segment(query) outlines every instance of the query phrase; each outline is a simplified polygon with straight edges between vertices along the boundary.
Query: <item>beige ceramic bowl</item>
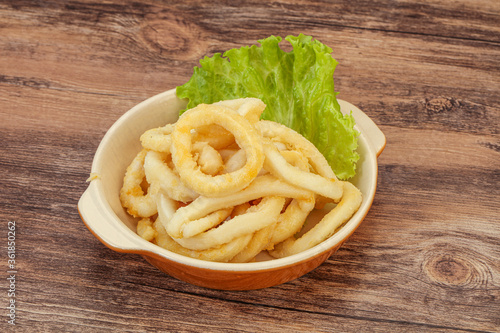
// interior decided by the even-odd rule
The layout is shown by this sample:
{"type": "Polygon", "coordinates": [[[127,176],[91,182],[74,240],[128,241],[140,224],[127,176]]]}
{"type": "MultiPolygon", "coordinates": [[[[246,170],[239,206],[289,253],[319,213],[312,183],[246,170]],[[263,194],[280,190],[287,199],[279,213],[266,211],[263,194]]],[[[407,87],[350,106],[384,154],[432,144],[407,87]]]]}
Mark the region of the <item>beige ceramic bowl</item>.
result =
{"type": "Polygon", "coordinates": [[[371,205],[375,194],[377,181],[377,157],[385,147],[385,137],[378,127],[358,108],[344,101],[339,101],[343,112],[352,112],[356,122],[356,128],[360,132],[358,152],[361,156],[357,168],[357,175],[352,181],[363,193],[363,202],[356,214],[333,236],[316,246],[299,254],[279,259],[273,259],[262,255],[258,262],[246,263],[216,263],[186,257],[161,248],[143,239],[136,234],[136,220],[129,216],[120,204],[119,193],[126,168],[141,148],[139,136],[148,129],[177,121],[179,109],[185,108],[185,102],[177,98],[173,89],[155,96],[139,104],[124,114],[108,131],[97,149],[93,162],[91,171],[96,177],[91,182],[79,201],[78,209],[82,219],[88,228],[100,241],[113,250],[120,252],[139,254],[163,272],[186,282],[209,288],[229,290],[244,290],[264,288],[284,283],[297,278],[309,272],[318,266],[334,253],[350,236],[360,224],[366,215],[371,205]]]}

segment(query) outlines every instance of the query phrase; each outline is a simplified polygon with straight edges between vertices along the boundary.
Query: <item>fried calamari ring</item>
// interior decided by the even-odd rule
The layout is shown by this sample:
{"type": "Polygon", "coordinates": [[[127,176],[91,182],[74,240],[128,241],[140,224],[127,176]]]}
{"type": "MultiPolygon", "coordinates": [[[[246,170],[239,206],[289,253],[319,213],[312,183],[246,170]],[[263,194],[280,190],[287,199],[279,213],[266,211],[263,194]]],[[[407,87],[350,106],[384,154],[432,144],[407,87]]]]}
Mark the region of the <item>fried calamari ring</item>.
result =
{"type": "Polygon", "coordinates": [[[137,222],[137,234],[147,241],[153,241],[157,235],[157,233],[154,227],[153,228],[153,224],[150,219],[151,218],[143,218],[137,222]]]}
{"type": "MultiPolygon", "coordinates": [[[[310,197],[303,199],[293,199],[288,205],[286,209],[279,217],[273,230],[269,244],[265,249],[272,250],[275,244],[282,242],[300,231],[310,213],[314,209],[315,203],[315,195],[311,194],[310,197]]],[[[309,165],[307,159],[298,151],[283,150],[279,152],[287,162],[300,170],[305,171],[309,169],[309,165]]]]}
{"type": "Polygon", "coordinates": [[[265,120],[261,120],[254,125],[264,137],[269,138],[274,142],[279,142],[283,143],[287,146],[290,146],[291,150],[295,150],[299,151],[307,158],[315,173],[327,178],[337,179],[337,178],[323,154],[309,141],[299,133],[281,124],[271,121],[265,120]]]}
{"type": "Polygon", "coordinates": [[[309,171],[309,166],[307,158],[301,153],[298,151],[284,150],[280,150],[280,153],[286,161],[288,163],[298,168],[303,171],[309,171]]]}
{"type": "Polygon", "coordinates": [[[244,249],[252,238],[251,234],[242,236],[229,243],[221,245],[219,247],[201,251],[191,250],[183,247],[173,240],[164,230],[163,225],[156,220],[155,224],[158,234],[155,239],[155,243],[159,246],[172,252],[193,258],[207,261],[222,262],[229,262],[233,257],[244,249]]]}
{"type": "Polygon", "coordinates": [[[279,216],[285,202],[285,198],[276,196],[272,197],[264,197],[258,205],[250,207],[245,213],[226,221],[217,227],[206,231],[193,237],[187,238],[174,238],[175,241],[186,248],[194,250],[205,250],[228,243],[239,237],[246,235],[251,235],[256,232],[273,224],[279,216]]]}
{"type": "Polygon", "coordinates": [[[191,250],[184,248],[173,240],[164,229],[162,220],[169,220],[177,208],[174,201],[160,194],[159,205],[163,207],[162,211],[153,226],[156,232],[155,243],[159,246],[173,252],[186,256],[202,260],[222,262],[227,262],[244,249],[252,238],[252,234],[245,235],[235,239],[232,241],[215,248],[201,251],[191,250]]]}
{"type": "MultiPolygon", "coordinates": [[[[235,142],[234,135],[223,127],[216,124],[211,124],[209,125],[201,126],[196,129],[193,134],[193,142],[200,141],[206,142],[211,146],[217,150],[225,148],[229,146],[235,142]]],[[[239,114],[253,124],[259,120],[261,114],[265,108],[265,104],[261,100],[254,98],[242,98],[240,99],[222,101],[212,104],[214,105],[228,108],[239,114]]]]}
{"type": "Polygon", "coordinates": [[[272,173],[275,176],[299,187],[313,191],[323,196],[331,199],[335,202],[338,202],[342,196],[343,188],[340,181],[333,178],[327,178],[311,172],[301,170],[301,169],[287,162],[287,161],[273,144],[269,142],[264,142],[263,146],[266,159],[263,167],[272,173]]]}
{"type": "Polygon", "coordinates": [[[223,127],[216,124],[210,124],[208,125],[200,126],[192,132],[192,138],[193,142],[205,142],[214,148],[218,150],[223,149],[234,144],[235,140],[234,135],[223,127]]]}
{"type": "Polygon", "coordinates": [[[266,249],[269,243],[276,225],[272,223],[271,225],[258,231],[253,234],[252,238],[245,248],[230,260],[230,262],[237,263],[251,262],[259,253],[266,249]]]}
{"type": "MultiPolygon", "coordinates": [[[[310,213],[314,209],[315,201],[314,196],[312,196],[308,199],[295,199],[289,204],[287,208],[279,217],[270,239],[269,244],[273,246],[291,237],[300,231],[310,213]]],[[[266,248],[270,250],[273,248],[266,248]]]]}
{"type": "MultiPolygon", "coordinates": [[[[189,223],[196,223],[197,220],[215,211],[243,204],[261,198],[271,196],[278,196],[286,198],[308,199],[312,194],[310,191],[302,189],[282,181],[270,175],[258,176],[248,187],[240,191],[224,197],[210,197],[200,196],[188,205],[178,209],[168,224],[164,226],[168,233],[174,238],[184,238],[183,231],[189,223]]],[[[159,204],[158,211],[162,209],[159,204]]]]}
{"type": "Polygon", "coordinates": [[[120,191],[120,199],[123,207],[127,208],[129,214],[135,217],[148,217],[157,213],[157,209],[156,202],[154,197],[158,191],[158,186],[154,183],[150,185],[146,195],[141,185],[142,185],[145,179],[144,161],[147,153],[147,150],[141,150],[136,156],[127,169],[123,181],[123,185],[120,191]]]}
{"type": "Polygon", "coordinates": [[[273,257],[278,258],[289,256],[301,252],[319,244],[334,234],[337,229],[344,223],[351,218],[353,214],[357,211],[362,201],[362,196],[360,191],[355,186],[348,182],[342,182],[344,187],[344,194],[340,202],[329,212],[321,219],[321,221],[299,238],[291,237],[276,246],[275,249],[269,252],[273,257]]]}
{"type": "Polygon", "coordinates": [[[246,247],[230,261],[234,263],[241,262],[250,262],[260,253],[265,250],[272,250],[275,244],[279,243],[291,237],[300,231],[310,213],[314,207],[314,197],[312,194],[310,200],[297,199],[293,199],[282,214],[281,213],[275,223],[254,233],[252,238],[246,247]]]}
{"type": "Polygon", "coordinates": [[[251,182],[258,174],[264,163],[264,157],[260,136],[253,126],[244,118],[230,109],[221,106],[201,104],[196,107],[185,112],[176,123],[172,135],[172,156],[173,162],[183,182],[200,194],[206,196],[221,196],[241,190],[251,182]],[[203,173],[193,159],[191,130],[201,126],[215,124],[223,127],[234,135],[236,143],[246,152],[246,164],[240,169],[230,173],[213,176],[203,173]]]}
{"type": "Polygon", "coordinates": [[[260,99],[256,98],[249,97],[247,98],[243,98],[230,100],[226,100],[214,103],[215,105],[219,105],[227,107],[234,110],[239,114],[247,119],[251,124],[255,123],[259,121],[260,117],[266,106],[260,99]]]}
{"type": "Polygon", "coordinates": [[[158,184],[161,190],[168,194],[172,199],[186,203],[191,201],[198,197],[199,195],[183,183],[177,173],[169,167],[165,161],[168,157],[168,153],[162,153],[155,151],[148,151],[144,160],[144,168],[146,179],[153,184],[158,184]]]}
{"type": "Polygon", "coordinates": [[[197,220],[193,223],[186,224],[183,230],[183,237],[189,238],[197,235],[218,225],[228,218],[231,214],[234,208],[230,207],[229,208],[221,209],[209,214],[204,217],[197,220]]]}
{"type": "MultiPolygon", "coordinates": [[[[337,180],[336,176],[323,154],[309,141],[297,132],[281,124],[271,121],[262,120],[255,124],[255,125],[264,137],[268,138],[277,146],[282,145],[295,151],[301,152],[307,159],[308,163],[311,167],[313,172],[332,180],[337,180]]],[[[316,208],[321,209],[331,199],[318,195],[316,202],[316,208]]],[[[281,151],[284,148],[280,148],[281,151]]]]}
{"type": "Polygon", "coordinates": [[[199,142],[194,142],[193,148],[193,152],[195,152],[195,156],[194,159],[200,167],[201,172],[210,175],[214,176],[224,169],[224,164],[221,156],[216,149],[215,149],[206,142],[199,142]]]}
{"type": "Polygon", "coordinates": [[[239,149],[233,154],[228,158],[224,165],[224,172],[229,173],[230,173],[242,168],[245,165],[246,161],[246,155],[244,150],[239,149]]]}
{"type": "Polygon", "coordinates": [[[174,126],[173,124],[167,124],[167,125],[149,130],[143,133],[140,138],[141,143],[144,149],[152,150],[160,152],[170,152],[171,142],[171,137],[170,135],[173,130],[174,126]]]}

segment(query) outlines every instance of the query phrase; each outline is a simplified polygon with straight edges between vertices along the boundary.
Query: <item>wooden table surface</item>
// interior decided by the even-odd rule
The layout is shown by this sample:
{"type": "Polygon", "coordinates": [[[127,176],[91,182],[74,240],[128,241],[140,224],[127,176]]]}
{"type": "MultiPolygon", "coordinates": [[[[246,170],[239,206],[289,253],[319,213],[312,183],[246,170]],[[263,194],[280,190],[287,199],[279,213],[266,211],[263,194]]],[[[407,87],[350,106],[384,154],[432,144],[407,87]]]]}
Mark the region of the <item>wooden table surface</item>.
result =
{"type": "Polygon", "coordinates": [[[1,187],[0,194],[1,256],[0,332],[143,332],[147,331],[222,332],[500,332],[500,3],[496,0],[255,1],[124,1],[0,0],[0,87],[1,187]],[[338,97],[357,105],[377,123],[387,137],[387,147],[379,158],[378,190],[371,210],[357,232],[324,264],[298,280],[267,289],[241,292],[210,290],[183,283],[157,270],[138,255],[116,253],[99,242],[86,228],[77,212],[77,202],[86,188],[94,152],[107,129],[127,110],[147,98],[187,82],[200,57],[251,44],[270,35],[309,34],[331,47],[339,64],[334,75],[338,97]]]}

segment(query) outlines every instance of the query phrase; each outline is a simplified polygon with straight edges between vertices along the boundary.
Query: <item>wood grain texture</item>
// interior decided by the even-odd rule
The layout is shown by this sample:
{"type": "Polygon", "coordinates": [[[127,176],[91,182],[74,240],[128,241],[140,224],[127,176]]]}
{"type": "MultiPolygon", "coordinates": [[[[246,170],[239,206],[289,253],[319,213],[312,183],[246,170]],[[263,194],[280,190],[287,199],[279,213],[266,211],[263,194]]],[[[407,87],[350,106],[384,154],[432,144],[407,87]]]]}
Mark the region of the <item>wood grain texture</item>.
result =
{"type": "MultiPolygon", "coordinates": [[[[497,0],[347,1],[94,1],[51,1],[1,0],[0,5],[0,122],[1,158],[0,225],[5,236],[8,221],[16,220],[17,312],[15,331],[8,323],[5,311],[0,317],[0,332],[147,332],[152,331],[217,332],[500,332],[500,23],[500,7],[497,0]],[[293,282],[263,290],[236,292],[209,290],[189,285],[161,273],[138,256],[114,253],[94,238],[81,221],[75,206],[85,187],[93,156],[104,133],[120,115],[142,100],[186,82],[201,57],[248,44],[272,34],[281,36],[308,33],[333,48],[333,55],[339,62],[334,77],[339,96],[363,109],[387,135],[387,147],[379,158],[378,190],[372,208],[361,227],[337,253],[316,270],[293,282]]],[[[2,280],[6,277],[7,252],[2,246],[3,269],[2,280]]],[[[8,306],[7,289],[1,289],[1,307],[8,306]]]]}

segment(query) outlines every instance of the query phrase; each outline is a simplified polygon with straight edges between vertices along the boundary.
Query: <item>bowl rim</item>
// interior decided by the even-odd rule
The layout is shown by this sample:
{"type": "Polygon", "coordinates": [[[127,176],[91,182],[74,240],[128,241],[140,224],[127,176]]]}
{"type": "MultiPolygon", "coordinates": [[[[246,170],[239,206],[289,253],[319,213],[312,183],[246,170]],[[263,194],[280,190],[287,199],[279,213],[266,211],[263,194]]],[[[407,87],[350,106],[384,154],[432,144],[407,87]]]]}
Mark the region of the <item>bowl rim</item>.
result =
{"type": "MultiPolygon", "coordinates": [[[[377,186],[378,172],[377,157],[385,147],[386,141],[383,135],[383,140],[379,138],[378,146],[374,148],[366,136],[366,128],[362,128],[358,123],[356,115],[370,119],[355,106],[338,98],[339,104],[350,109],[356,121],[355,127],[359,133],[359,140],[365,144],[367,153],[365,157],[373,167],[374,174],[369,185],[370,193],[364,194],[362,204],[356,213],[333,235],[319,244],[302,252],[283,258],[247,263],[231,263],[207,261],[189,257],[175,253],[149,242],[127,227],[123,221],[118,217],[105,197],[103,184],[100,178],[92,180],[78,203],[78,210],[82,220],[92,234],[105,245],[115,251],[123,253],[131,253],[169,260],[188,266],[211,270],[222,271],[250,272],[280,269],[311,260],[343,244],[354,232],[358,228],[370,209],[373,202],[377,186]],[[98,209],[106,210],[106,221],[115,231],[120,233],[121,239],[126,239],[128,243],[124,244],[118,244],[107,239],[96,230],[95,225],[91,220],[86,203],[92,200],[98,209]]],[[[97,149],[93,159],[91,172],[99,172],[101,155],[105,147],[118,129],[136,114],[152,104],[171,98],[177,98],[174,88],[151,97],[139,103],[123,114],[106,132],[97,149]]],[[[377,130],[381,132],[373,122],[377,130]]]]}

